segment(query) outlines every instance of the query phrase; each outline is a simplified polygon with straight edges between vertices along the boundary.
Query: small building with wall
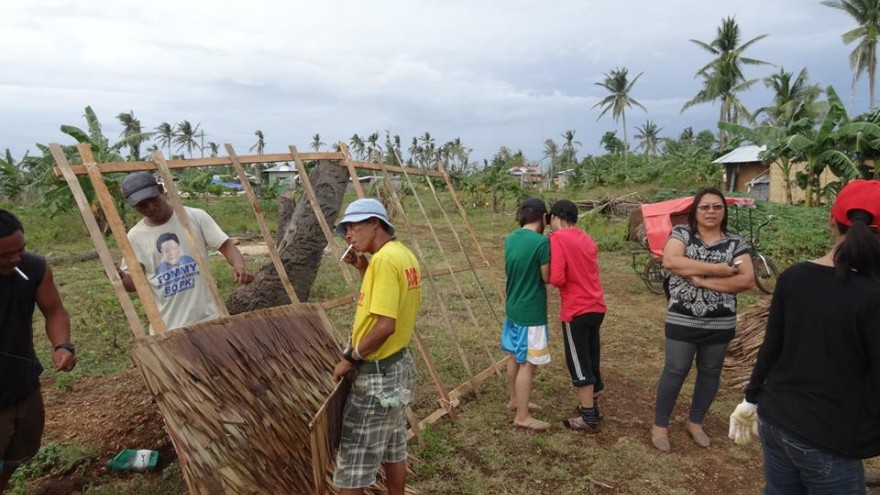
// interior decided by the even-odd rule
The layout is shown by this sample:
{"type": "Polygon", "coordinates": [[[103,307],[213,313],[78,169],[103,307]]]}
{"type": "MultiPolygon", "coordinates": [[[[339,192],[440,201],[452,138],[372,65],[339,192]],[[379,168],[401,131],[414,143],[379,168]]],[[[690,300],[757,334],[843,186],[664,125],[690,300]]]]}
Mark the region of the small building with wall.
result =
{"type": "Polygon", "coordinates": [[[543,174],[540,167],[532,166],[525,166],[521,167],[513,167],[508,170],[508,174],[509,174],[515,177],[519,180],[521,185],[532,184],[541,184],[543,181],[543,174]]]}
{"type": "Polygon", "coordinates": [[[726,192],[748,193],[748,183],[758,177],[767,173],[770,166],[763,163],[760,154],[767,149],[763,146],[747,145],[738,148],[711,162],[724,165],[723,187],[726,192]]]}
{"type": "MultiPolygon", "coordinates": [[[[784,204],[787,202],[785,191],[785,183],[786,179],[781,168],[778,163],[774,163],[770,168],[770,192],[769,199],[771,202],[784,204]]],[[[788,179],[791,183],[792,200],[794,204],[805,201],[805,191],[796,185],[795,179],[797,172],[803,171],[806,165],[806,162],[796,162],[791,164],[790,176],[788,179]]],[[[827,166],[818,179],[821,187],[838,179],[827,166]]]]}
{"type": "Polygon", "coordinates": [[[262,172],[266,179],[267,183],[270,183],[276,180],[278,180],[289,185],[295,185],[298,178],[298,174],[295,166],[293,166],[288,163],[278,163],[272,167],[264,170],[262,172]]]}

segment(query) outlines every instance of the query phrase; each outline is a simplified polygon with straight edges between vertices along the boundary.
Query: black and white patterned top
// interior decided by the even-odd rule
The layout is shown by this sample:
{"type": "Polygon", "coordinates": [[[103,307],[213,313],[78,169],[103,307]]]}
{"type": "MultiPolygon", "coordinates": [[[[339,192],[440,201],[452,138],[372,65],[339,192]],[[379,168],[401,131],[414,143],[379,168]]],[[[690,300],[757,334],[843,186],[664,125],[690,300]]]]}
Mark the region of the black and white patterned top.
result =
{"type": "MultiPolygon", "coordinates": [[[[696,287],[686,278],[671,274],[669,280],[669,297],[668,309],[665,320],[665,335],[670,339],[702,344],[728,343],[735,334],[737,301],[735,294],[718,292],[709,289],[696,287]]],[[[685,246],[685,258],[711,263],[729,263],[737,257],[748,252],[749,246],[743,237],[731,233],[723,234],[721,238],[711,245],[707,245],[700,236],[686,225],[678,225],[673,228],[669,238],[681,241],[685,246]]]]}

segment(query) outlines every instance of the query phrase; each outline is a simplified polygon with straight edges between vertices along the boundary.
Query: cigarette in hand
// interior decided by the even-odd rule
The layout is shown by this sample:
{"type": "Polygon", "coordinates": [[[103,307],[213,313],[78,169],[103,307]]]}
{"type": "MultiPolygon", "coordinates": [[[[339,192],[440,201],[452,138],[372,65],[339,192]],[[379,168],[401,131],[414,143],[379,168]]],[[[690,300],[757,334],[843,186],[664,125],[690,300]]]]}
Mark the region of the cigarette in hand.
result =
{"type": "Polygon", "coordinates": [[[347,248],[343,253],[339,261],[342,262],[346,257],[351,250],[353,246],[353,244],[349,244],[347,248]]]}

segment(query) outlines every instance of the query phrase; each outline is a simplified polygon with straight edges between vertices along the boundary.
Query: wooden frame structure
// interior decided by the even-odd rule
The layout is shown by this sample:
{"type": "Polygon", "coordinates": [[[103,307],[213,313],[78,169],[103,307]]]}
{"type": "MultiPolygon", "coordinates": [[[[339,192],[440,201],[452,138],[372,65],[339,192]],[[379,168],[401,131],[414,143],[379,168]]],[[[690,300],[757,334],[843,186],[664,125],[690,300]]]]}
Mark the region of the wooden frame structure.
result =
{"type": "MultiPolygon", "coordinates": [[[[461,326],[453,322],[446,302],[450,296],[437,286],[440,277],[450,277],[458,297],[464,304],[470,325],[478,329],[480,325],[458,279],[460,273],[472,273],[482,299],[488,306],[498,328],[502,325],[494,306],[504,302],[504,294],[497,279],[487,270],[490,265],[451,180],[442,163],[437,163],[435,170],[352,160],[346,144],[340,143],[340,152],[316,153],[299,153],[294,145],[285,153],[239,156],[230,144],[225,145],[228,157],[166,160],[160,151],[153,151],[150,161],[96,163],[88,144],[80,144],[77,148],[82,165],[71,165],[59,144],[51,144],[50,149],[57,164],[55,172],[68,183],[136,341],[149,338],[132,303],[119,278],[111,255],[77,177],[88,176],[129,269],[152,331],[161,336],[167,332],[147,280],[128,240],[126,230],[103,178],[103,174],[148,171],[159,173],[164,182],[169,201],[186,231],[186,239],[209,286],[221,317],[229,315],[210,270],[210,264],[199,249],[193,249],[197,244],[190,230],[187,215],[172,176],[172,170],[192,167],[231,166],[243,185],[268,250],[269,258],[279,276],[283,289],[294,306],[301,305],[284,269],[258,200],[246,177],[244,165],[259,163],[295,162],[302,187],[340,270],[349,294],[309,305],[322,311],[352,304],[356,299],[359,282],[352,277],[352,269],[340,260],[341,249],[322,211],[303,162],[311,160],[327,160],[347,169],[356,195],[361,199],[366,196],[357,175],[358,169],[381,173],[387,196],[396,208],[398,231],[413,231],[413,225],[405,208],[401,188],[410,193],[430,233],[433,252],[439,254],[441,263],[431,266],[424,248],[426,242],[414,236],[407,240],[422,266],[423,278],[434,297],[451,340],[468,378],[454,388],[448,388],[430,352],[429,347],[418,331],[414,332],[413,341],[436,390],[438,408],[420,419],[408,407],[406,412],[410,427],[409,437],[418,436],[423,426],[446,416],[456,420],[458,406],[463,396],[471,392],[477,393],[480,384],[503,369],[507,358],[494,356],[487,343],[483,343],[480,350],[489,360],[490,365],[483,370],[474,370],[469,353],[461,346],[461,326]],[[423,178],[466,264],[461,266],[453,266],[421,198],[412,177],[423,178]],[[468,252],[465,243],[444,208],[434,184],[435,180],[442,181],[451,197],[476,252],[468,252]],[[498,299],[490,296],[477,270],[483,270],[494,286],[498,299]],[[401,185],[394,184],[396,176],[401,185]]],[[[326,463],[327,459],[313,460],[316,493],[324,493],[330,489],[319,480],[319,463],[326,463]]],[[[325,441],[326,434],[317,440],[314,434],[311,441],[325,441]]],[[[336,342],[343,342],[339,335],[333,335],[336,342]]],[[[323,419],[317,427],[327,428],[323,419]]]]}

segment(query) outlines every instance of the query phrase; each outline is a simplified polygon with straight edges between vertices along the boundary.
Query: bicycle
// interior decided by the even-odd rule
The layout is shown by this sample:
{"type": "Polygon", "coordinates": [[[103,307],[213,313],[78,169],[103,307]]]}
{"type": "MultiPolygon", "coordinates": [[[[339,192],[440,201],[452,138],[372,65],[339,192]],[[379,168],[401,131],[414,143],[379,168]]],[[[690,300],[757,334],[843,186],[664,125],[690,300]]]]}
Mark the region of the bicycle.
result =
{"type": "Polygon", "coordinates": [[[749,208],[748,213],[748,217],[749,233],[748,237],[749,245],[749,253],[753,263],[755,284],[759,290],[767,294],[772,294],[775,288],[779,272],[775,264],[772,260],[761,252],[759,236],[761,229],[769,224],[773,218],[770,214],[765,221],[756,227],[753,227],[753,214],[754,206],[741,206],[737,205],[737,225],[738,223],[739,212],[738,208],[743,207],[749,208]]]}

